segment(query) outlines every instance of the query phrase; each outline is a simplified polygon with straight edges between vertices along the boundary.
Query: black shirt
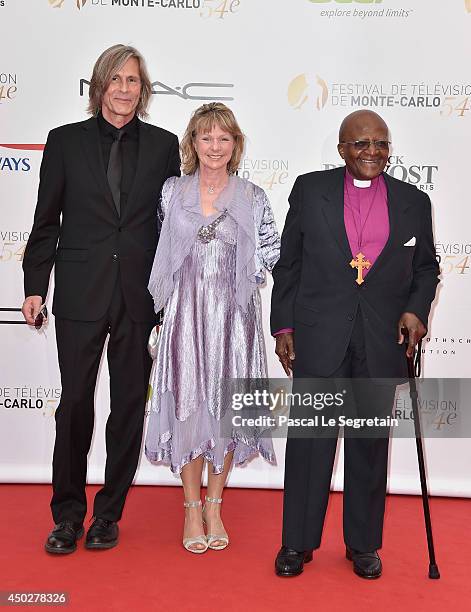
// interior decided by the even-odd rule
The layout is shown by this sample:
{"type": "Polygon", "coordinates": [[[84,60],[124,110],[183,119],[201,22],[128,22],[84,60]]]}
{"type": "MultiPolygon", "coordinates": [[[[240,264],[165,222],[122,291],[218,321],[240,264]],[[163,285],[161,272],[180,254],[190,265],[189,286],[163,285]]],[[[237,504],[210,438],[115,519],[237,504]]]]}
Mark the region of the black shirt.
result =
{"type": "Polygon", "coordinates": [[[136,171],[138,158],[139,136],[139,125],[137,116],[134,116],[132,120],[120,129],[117,128],[111,124],[99,113],[97,118],[98,122],[100,141],[103,158],[105,173],[107,172],[112,142],[116,139],[118,132],[123,132],[121,143],[122,163],[121,194],[120,202],[121,216],[126,207],[128,197],[134,182],[136,171]]]}

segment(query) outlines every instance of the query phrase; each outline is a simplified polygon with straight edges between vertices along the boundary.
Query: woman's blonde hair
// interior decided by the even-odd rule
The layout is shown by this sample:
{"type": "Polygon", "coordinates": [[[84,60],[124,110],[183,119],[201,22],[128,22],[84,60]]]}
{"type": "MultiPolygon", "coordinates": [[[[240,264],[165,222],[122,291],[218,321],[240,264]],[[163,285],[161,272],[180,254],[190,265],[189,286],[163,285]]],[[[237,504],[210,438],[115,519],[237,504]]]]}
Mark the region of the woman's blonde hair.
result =
{"type": "Polygon", "coordinates": [[[107,89],[113,76],[118,72],[129,59],[134,58],[138,61],[141,84],[140,98],[136,110],[136,114],[140,117],[145,119],[148,115],[147,110],[152,92],[152,87],[144,58],[134,47],[117,44],[105,50],[97,60],[94,66],[89,89],[89,97],[88,112],[93,115],[97,116],[102,106],[103,96],[107,89]]]}
{"type": "Polygon", "coordinates": [[[215,126],[231,134],[234,139],[234,149],[230,160],[227,165],[227,170],[229,174],[235,174],[239,166],[240,160],[244,149],[245,139],[232,111],[226,106],[218,101],[213,103],[205,104],[198,108],[193,114],[187,127],[180,146],[182,162],[182,170],[184,174],[190,175],[195,173],[199,166],[199,160],[196,151],[194,142],[197,134],[204,133],[210,133],[215,126]]]}

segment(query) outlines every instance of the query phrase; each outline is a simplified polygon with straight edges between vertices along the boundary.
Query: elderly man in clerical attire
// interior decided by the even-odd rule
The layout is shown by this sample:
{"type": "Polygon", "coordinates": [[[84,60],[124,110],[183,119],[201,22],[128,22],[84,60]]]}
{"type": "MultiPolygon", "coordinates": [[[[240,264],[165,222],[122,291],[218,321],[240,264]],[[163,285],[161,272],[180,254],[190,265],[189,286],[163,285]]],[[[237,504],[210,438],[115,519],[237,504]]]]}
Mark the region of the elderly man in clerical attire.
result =
{"type": "MultiPolygon", "coordinates": [[[[389,130],[383,119],[374,112],[362,110],[348,115],[340,126],[338,150],[347,167],[306,174],[297,178],[289,198],[290,206],[282,237],[281,256],[273,271],[274,285],[272,297],[271,328],[276,340],[276,352],[287,374],[293,372],[295,383],[305,378],[391,379],[390,384],[378,385],[366,407],[375,410],[374,402],[392,411],[396,380],[408,376],[403,339],[408,336],[407,354],[412,355],[415,345],[425,334],[431,304],[435,295],[439,271],[435,253],[429,197],[419,190],[384,173],[389,154],[389,130]]],[[[319,547],[328,499],[337,439],[336,435],[296,437],[289,432],[286,453],[282,547],[274,563],[279,576],[294,576],[302,573],[304,563],[312,560],[312,551],[319,547]]],[[[343,524],[347,558],[352,560],[355,573],[364,578],[378,578],[383,568],[377,550],[381,548],[387,473],[388,435],[380,437],[345,435],[344,515],[343,524]]]]}

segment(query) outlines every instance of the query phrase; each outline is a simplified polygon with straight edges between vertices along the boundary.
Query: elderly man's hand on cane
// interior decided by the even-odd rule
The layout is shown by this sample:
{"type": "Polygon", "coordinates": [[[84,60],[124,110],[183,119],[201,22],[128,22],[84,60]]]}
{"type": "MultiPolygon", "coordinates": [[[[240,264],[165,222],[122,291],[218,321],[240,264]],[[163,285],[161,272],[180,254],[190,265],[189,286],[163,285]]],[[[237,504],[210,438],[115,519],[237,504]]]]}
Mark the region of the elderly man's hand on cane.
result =
{"type": "Polygon", "coordinates": [[[415,348],[418,343],[425,335],[427,330],[419,318],[413,313],[406,312],[402,314],[398,323],[398,344],[403,344],[405,337],[402,330],[407,330],[408,334],[408,346],[406,352],[407,357],[409,358],[413,357],[415,348]]]}

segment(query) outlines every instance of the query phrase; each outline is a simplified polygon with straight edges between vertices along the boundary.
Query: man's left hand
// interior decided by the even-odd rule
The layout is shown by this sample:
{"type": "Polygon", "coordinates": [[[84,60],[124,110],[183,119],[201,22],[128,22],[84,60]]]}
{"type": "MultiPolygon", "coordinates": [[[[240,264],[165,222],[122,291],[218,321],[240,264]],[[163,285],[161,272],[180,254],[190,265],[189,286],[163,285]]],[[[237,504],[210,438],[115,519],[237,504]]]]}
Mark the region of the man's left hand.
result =
{"type": "Polygon", "coordinates": [[[398,344],[403,344],[405,338],[401,330],[406,329],[408,333],[408,346],[406,352],[407,357],[410,358],[414,355],[415,348],[420,339],[424,337],[426,333],[426,329],[421,320],[413,313],[406,312],[401,315],[398,325],[398,344]]]}

